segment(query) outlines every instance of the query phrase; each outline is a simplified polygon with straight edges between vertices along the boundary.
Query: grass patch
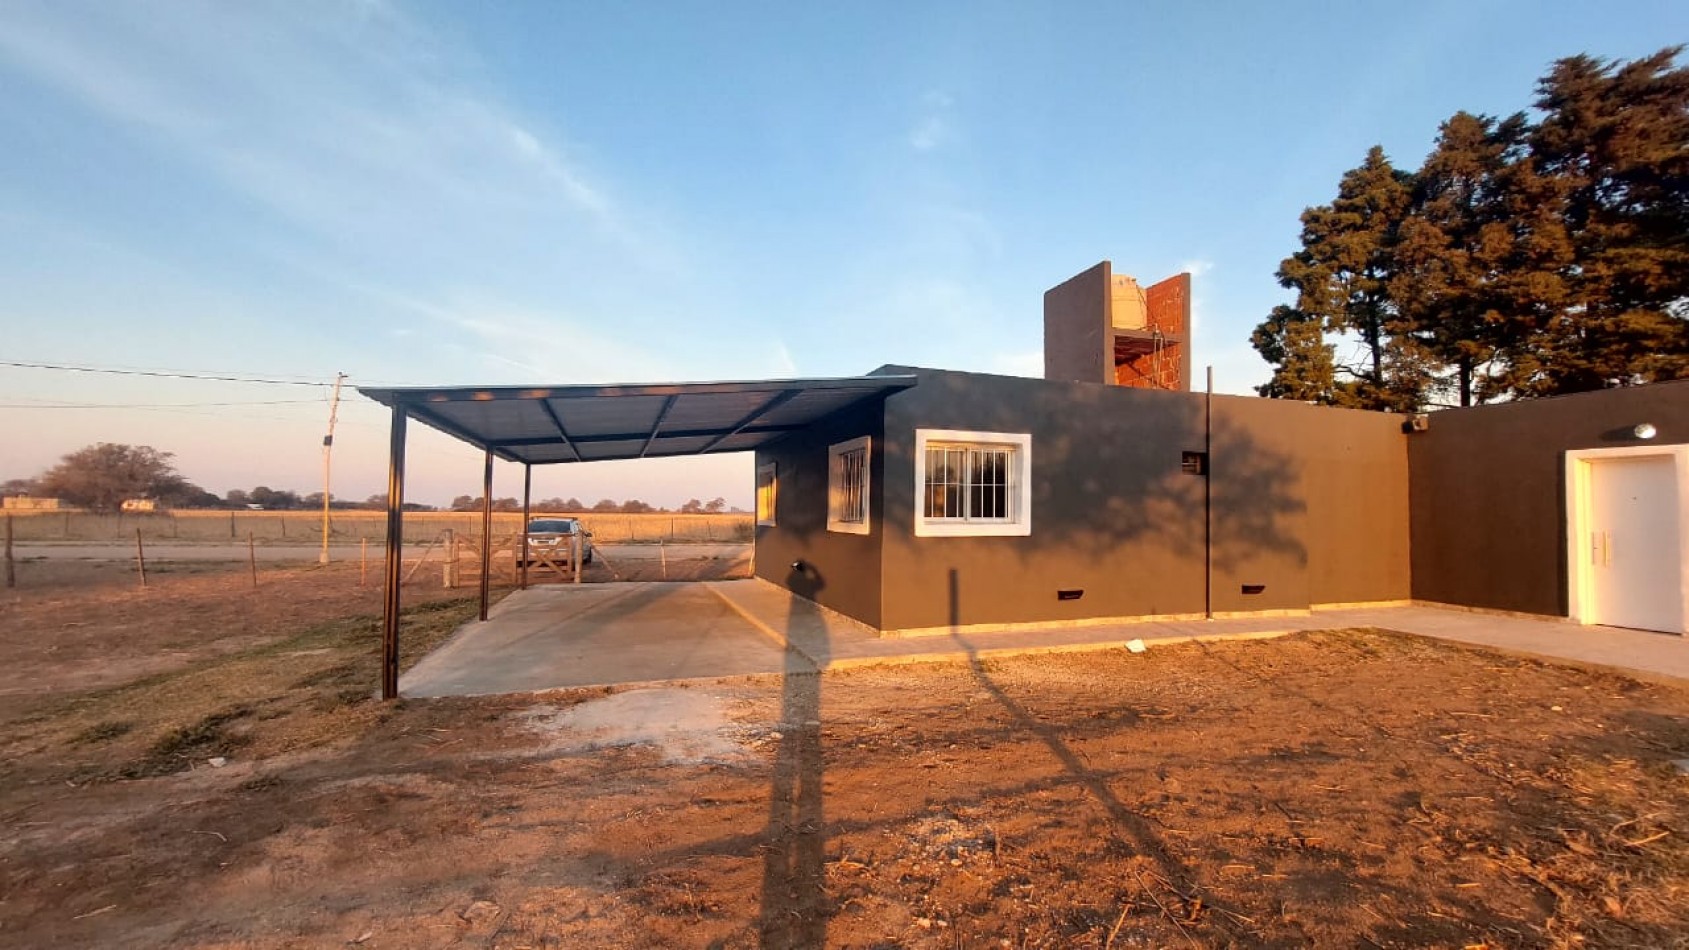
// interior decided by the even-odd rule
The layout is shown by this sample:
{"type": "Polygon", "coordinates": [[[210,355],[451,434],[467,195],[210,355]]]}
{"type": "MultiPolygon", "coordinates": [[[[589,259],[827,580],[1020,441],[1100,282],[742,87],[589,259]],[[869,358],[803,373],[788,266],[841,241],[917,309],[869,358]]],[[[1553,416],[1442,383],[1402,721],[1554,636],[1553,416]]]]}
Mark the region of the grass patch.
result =
{"type": "Polygon", "coordinates": [[[72,737],[71,742],[78,744],[88,744],[108,741],[127,734],[133,730],[135,726],[133,722],[109,720],[95,723],[72,737]]]}
{"type": "Polygon", "coordinates": [[[247,706],[238,706],[233,708],[208,715],[191,725],[178,728],[168,733],[155,742],[150,751],[157,756],[183,755],[193,753],[207,754],[251,741],[244,737],[232,736],[225,728],[228,724],[251,715],[252,709],[247,706]]]}

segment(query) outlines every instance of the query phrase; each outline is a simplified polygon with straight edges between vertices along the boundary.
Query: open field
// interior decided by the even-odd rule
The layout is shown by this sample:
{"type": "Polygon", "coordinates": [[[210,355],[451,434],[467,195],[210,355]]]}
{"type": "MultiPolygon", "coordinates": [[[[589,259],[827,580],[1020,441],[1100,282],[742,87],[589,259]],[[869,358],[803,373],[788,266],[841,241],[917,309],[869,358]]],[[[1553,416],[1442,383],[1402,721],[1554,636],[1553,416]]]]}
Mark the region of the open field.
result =
{"type": "MultiPolygon", "coordinates": [[[[715,681],[674,689],[601,690],[383,705],[372,700],[378,595],[339,567],[268,572],[246,595],[220,570],[165,572],[146,594],[84,576],[7,594],[0,612],[0,669],[10,671],[0,709],[0,942],[10,947],[891,947],[1461,947],[1689,946],[1689,782],[1668,763],[1689,756],[1689,691],[1371,631],[1339,631],[1268,641],[715,681]]],[[[417,591],[407,629],[407,664],[474,609],[457,593],[417,591]]]]}
{"type": "MultiPolygon", "coordinates": [[[[249,533],[260,543],[321,544],[322,530],[321,511],[257,511],[186,510],[107,515],[81,511],[11,511],[16,542],[133,542],[137,529],[146,540],[181,542],[223,542],[247,540],[249,533]]],[[[574,513],[601,542],[719,542],[752,540],[752,517],[749,513],[708,515],[666,514],[574,513]]],[[[404,518],[406,543],[426,543],[448,528],[463,536],[479,535],[482,515],[478,512],[406,512],[404,518]]],[[[330,542],[380,541],[385,535],[385,512],[339,509],[331,513],[330,542]]],[[[510,535],[520,530],[521,512],[494,512],[494,535],[510,535]]]]}

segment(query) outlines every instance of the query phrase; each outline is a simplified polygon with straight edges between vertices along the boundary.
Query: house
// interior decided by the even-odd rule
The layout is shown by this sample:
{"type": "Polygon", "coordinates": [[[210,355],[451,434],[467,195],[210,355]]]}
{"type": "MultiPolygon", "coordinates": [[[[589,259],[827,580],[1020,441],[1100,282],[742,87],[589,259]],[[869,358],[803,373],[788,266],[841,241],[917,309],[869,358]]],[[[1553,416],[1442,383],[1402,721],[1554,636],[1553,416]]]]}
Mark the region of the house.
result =
{"type": "Polygon", "coordinates": [[[157,510],[157,501],[153,499],[137,498],[123,500],[119,509],[124,513],[153,512],[157,510]]]}
{"type": "Polygon", "coordinates": [[[1414,417],[1189,391],[1189,275],[1179,275],[1142,290],[1105,260],[1046,293],[1044,380],[900,367],[873,372],[917,380],[757,450],[757,575],[888,633],[916,634],[969,628],[1112,622],[1130,618],[1185,618],[1421,601],[1689,633],[1689,381],[1463,409],[1414,417]]]}
{"type": "Polygon", "coordinates": [[[1418,601],[1682,633],[1689,622],[1689,380],[1409,416],[1190,391],[1188,274],[1140,290],[1103,262],[1045,295],[1045,379],[890,366],[851,378],[617,385],[360,388],[391,411],[382,695],[396,696],[407,421],[414,419],[484,451],[483,499],[492,499],[494,458],[523,466],[525,517],[533,465],[729,452],[755,453],[755,574],[891,635],[915,635],[972,629],[1105,623],[1137,618],[1193,618],[1418,601]]]}
{"type": "Polygon", "coordinates": [[[917,384],[865,402],[757,450],[756,574],[890,634],[1110,622],[1128,618],[1180,618],[1424,601],[1685,633],[1685,519],[1689,514],[1689,381],[1433,413],[1424,419],[1275,400],[885,366],[873,375],[913,376],[917,384]]]}

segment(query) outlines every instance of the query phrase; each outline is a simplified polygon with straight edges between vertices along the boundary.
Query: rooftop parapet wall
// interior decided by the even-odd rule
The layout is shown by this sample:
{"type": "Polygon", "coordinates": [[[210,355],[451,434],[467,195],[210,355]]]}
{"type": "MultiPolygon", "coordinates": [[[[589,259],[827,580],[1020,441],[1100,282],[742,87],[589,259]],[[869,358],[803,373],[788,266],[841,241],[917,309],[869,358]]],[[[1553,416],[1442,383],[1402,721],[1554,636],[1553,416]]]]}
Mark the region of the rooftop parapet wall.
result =
{"type": "Polygon", "coordinates": [[[1189,334],[1190,322],[1190,274],[1179,274],[1144,288],[1131,276],[1113,273],[1111,262],[1104,261],[1047,291],[1044,297],[1044,378],[1053,381],[1102,383],[1125,387],[1188,391],[1191,387],[1189,334]]]}
{"type": "Polygon", "coordinates": [[[1054,381],[1108,383],[1114,381],[1110,358],[1110,314],[1113,286],[1110,262],[1104,261],[1050,289],[1044,294],[1044,379],[1054,381]]]}

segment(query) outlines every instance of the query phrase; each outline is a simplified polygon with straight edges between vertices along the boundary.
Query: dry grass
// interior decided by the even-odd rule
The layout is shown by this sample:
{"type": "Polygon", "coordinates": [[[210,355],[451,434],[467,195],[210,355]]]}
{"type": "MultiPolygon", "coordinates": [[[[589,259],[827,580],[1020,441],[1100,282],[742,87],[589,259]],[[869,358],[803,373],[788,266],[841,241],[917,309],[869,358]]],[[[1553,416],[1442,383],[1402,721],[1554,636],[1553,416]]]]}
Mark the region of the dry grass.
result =
{"type": "MultiPolygon", "coordinates": [[[[17,542],[133,542],[137,529],[148,541],[203,542],[245,541],[249,533],[259,542],[321,543],[321,511],[168,511],[105,516],[83,511],[49,511],[45,512],[11,512],[17,542]]],[[[741,542],[751,540],[753,516],[747,513],[716,515],[585,513],[566,515],[581,519],[601,542],[741,542]]],[[[449,528],[466,537],[480,534],[480,512],[409,512],[404,516],[406,543],[428,542],[449,528]]],[[[385,535],[385,512],[344,510],[331,513],[331,542],[380,541],[385,535]]],[[[494,512],[494,535],[513,534],[520,528],[520,512],[494,512]]]]}
{"type": "MultiPolygon", "coordinates": [[[[380,618],[359,616],[318,623],[285,638],[127,683],[44,702],[5,725],[6,735],[0,743],[4,782],[10,787],[67,782],[75,784],[162,775],[204,766],[209,758],[237,756],[265,759],[329,745],[360,735],[385,714],[374,692],[379,679],[380,618]]],[[[417,605],[404,612],[401,666],[406,669],[476,613],[473,600],[457,599],[417,605]]]]}

